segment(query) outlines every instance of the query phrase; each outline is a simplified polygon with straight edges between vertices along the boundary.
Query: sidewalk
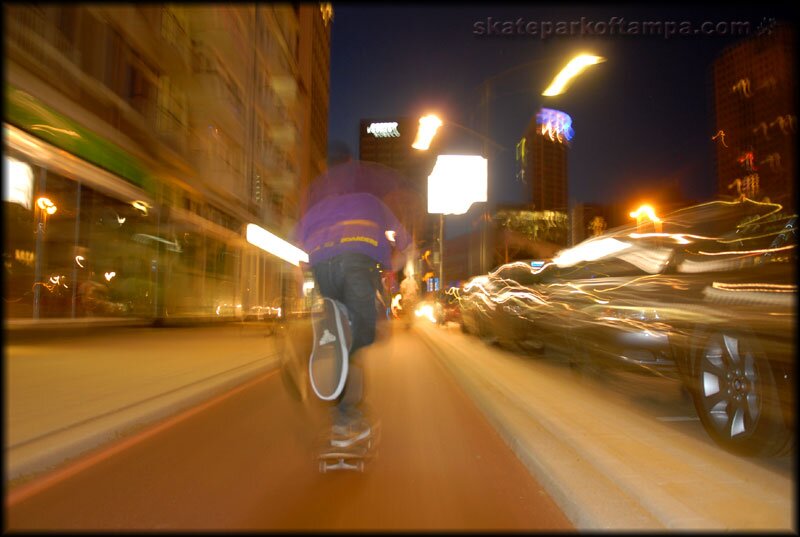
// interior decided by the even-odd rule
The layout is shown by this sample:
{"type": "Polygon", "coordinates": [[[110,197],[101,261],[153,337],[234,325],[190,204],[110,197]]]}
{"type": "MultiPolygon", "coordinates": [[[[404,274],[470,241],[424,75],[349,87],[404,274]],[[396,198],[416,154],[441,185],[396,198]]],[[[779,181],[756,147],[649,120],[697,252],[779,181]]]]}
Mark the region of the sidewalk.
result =
{"type": "Polygon", "coordinates": [[[32,330],[26,329],[26,337],[14,337],[5,343],[5,449],[7,481],[40,472],[126,433],[137,426],[163,418],[194,405],[277,365],[274,337],[269,336],[265,323],[226,323],[196,328],[158,328],[135,326],[95,326],[93,335],[68,331],[40,329],[38,341],[32,341],[32,330]]]}

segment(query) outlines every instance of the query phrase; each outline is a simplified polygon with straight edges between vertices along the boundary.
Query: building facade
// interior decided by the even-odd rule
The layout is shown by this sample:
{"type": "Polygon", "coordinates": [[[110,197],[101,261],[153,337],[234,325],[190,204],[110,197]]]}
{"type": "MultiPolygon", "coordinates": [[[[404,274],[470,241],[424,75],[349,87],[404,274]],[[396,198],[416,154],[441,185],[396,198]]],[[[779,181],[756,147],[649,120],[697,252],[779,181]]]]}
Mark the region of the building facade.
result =
{"type": "Polygon", "coordinates": [[[360,119],[358,156],[359,160],[375,162],[397,170],[405,180],[404,195],[408,198],[407,211],[397,216],[420,245],[431,245],[438,231],[438,217],[427,214],[427,179],[433,168],[435,156],[426,151],[419,151],[411,147],[417,133],[418,121],[404,117],[377,119],[360,119]]]}
{"type": "Polygon", "coordinates": [[[568,209],[568,174],[567,159],[569,143],[573,135],[570,116],[557,110],[541,108],[531,120],[521,140],[517,145],[516,154],[518,179],[530,184],[533,209],[539,211],[548,210],[566,213],[568,209]]]}
{"type": "Polygon", "coordinates": [[[247,243],[243,229],[251,222],[286,238],[297,221],[299,185],[314,169],[319,152],[308,139],[310,109],[328,98],[324,83],[312,95],[301,71],[301,49],[317,49],[306,70],[327,69],[329,45],[325,32],[310,33],[301,25],[305,17],[324,18],[318,4],[144,5],[17,4],[5,6],[6,99],[4,167],[14,179],[4,186],[6,233],[4,250],[6,317],[15,319],[128,316],[161,319],[177,317],[242,317],[251,307],[281,305],[285,262],[247,243]]]}
{"type": "Polygon", "coordinates": [[[727,199],[745,197],[758,200],[766,199],[782,204],[791,210],[795,210],[796,154],[796,140],[797,124],[796,112],[795,33],[791,26],[777,25],[760,35],[747,39],[728,48],[714,63],[713,69],[716,128],[712,138],[715,144],[718,194],[727,199]]]}

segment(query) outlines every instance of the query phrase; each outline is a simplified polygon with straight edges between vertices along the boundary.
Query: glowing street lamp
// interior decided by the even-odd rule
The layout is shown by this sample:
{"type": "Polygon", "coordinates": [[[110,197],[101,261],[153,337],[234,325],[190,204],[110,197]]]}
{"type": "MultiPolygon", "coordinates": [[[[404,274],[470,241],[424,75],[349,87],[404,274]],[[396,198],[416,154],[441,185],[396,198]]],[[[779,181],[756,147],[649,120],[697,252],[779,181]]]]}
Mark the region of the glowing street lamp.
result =
{"type": "Polygon", "coordinates": [[[430,114],[419,119],[419,128],[416,139],[412,145],[413,149],[424,150],[429,149],[431,142],[439,127],[441,127],[443,123],[436,115],[430,114]]]}
{"type": "Polygon", "coordinates": [[[637,228],[641,228],[644,223],[648,220],[653,222],[656,233],[660,233],[662,229],[662,221],[656,214],[654,209],[649,204],[644,204],[634,211],[629,213],[629,217],[637,219],[637,228]]]}
{"type": "Polygon", "coordinates": [[[437,115],[430,114],[419,119],[420,126],[416,138],[411,148],[422,150],[428,150],[433,139],[439,128],[443,126],[454,127],[465,131],[502,150],[506,148],[484,135],[476,131],[458,123],[448,120],[445,124],[437,115]]]}
{"type": "Polygon", "coordinates": [[[542,94],[544,96],[555,96],[564,93],[572,80],[584,71],[588,67],[606,61],[603,57],[586,54],[580,54],[572,59],[555,77],[549,86],[542,94]]]}
{"type": "Polygon", "coordinates": [[[43,197],[38,198],[36,203],[39,209],[43,211],[48,215],[53,215],[57,211],[57,207],[49,198],[43,197]]]}

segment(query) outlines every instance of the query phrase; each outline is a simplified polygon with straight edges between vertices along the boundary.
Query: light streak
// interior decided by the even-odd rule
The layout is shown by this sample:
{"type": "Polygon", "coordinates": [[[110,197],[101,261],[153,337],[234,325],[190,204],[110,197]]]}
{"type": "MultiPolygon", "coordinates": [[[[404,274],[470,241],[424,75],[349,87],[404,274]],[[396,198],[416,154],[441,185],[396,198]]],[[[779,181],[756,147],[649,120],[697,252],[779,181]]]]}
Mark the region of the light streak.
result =
{"type": "Polygon", "coordinates": [[[136,200],[130,203],[134,208],[142,212],[145,217],[148,213],[148,209],[153,207],[145,201],[140,200],[136,200]]]}
{"type": "Polygon", "coordinates": [[[431,143],[439,127],[441,127],[443,123],[437,116],[430,114],[419,119],[419,126],[416,138],[412,145],[412,148],[420,150],[425,150],[429,149],[431,143]]]}
{"type": "Polygon", "coordinates": [[[47,125],[35,124],[31,126],[31,130],[36,130],[46,132],[50,134],[56,134],[58,133],[67,135],[75,138],[79,138],[81,137],[77,132],[70,130],[58,128],[47,125]]]}
{"type": "Polygon", "coordinates": [[[736,93],[737,91],[742,93],[745,97],[749,98],[753,95],[750,90],[750,82],[749,78],[743,78],[736,81],[738,82],[731,87],[731,92],[736,93]]]}
{"type": "Polygon", "coordinates": [[[549,86],[545,90],[541,95],[548,96],[555,96],[564,93],[572,80],[584,71],[588,67],[606,61],[603,57],[586,54],[581,54],[572,59],[555,77],[549,86]]]}
{"type": "Polygon", "coordinates": [[[716,135],[715,135],[711,138],[713,142],[714,141],[718,138],[720,138],[720,140],[723,146],[727,148],[728,147],[725,141],[725,134],[724,130],[719,130],[716,135]]]}
{"type": "Polygon", "coordinates": [[[746,292],[758,291],[763,292],[786,293],[797,293],[797,285],[789,284],[750,283],[737,284],[717,282],[713,282],[711,287],[721,290],[735,292],[739,291],[746,292]]]}
{"type": "Polygon", "coordinates": [[[631,243],[626,243],[610,237],[607,237],[602,239],[585,241],[572,248],[559,252],[553,261],[558,267],[569,267],[583,261],[591,261],[599,259],[606,256],[614,254],[631,247],[631,243]]]}
{"type": "Polygon", "coordinates": [[[255,224],[247,224],[246,231],[246,240],[250,243],[296,266],[301,262],[308,263],[309,258],[307,253],[268,231],[255,224]]]}
{"type": "Polygon", "coordinates": [[[740,251],[709,252],[701,251],[696,252],[701,255],[714,256],[737,255],[750,255],[783,251],[794,249],[797,245],[782,246],[784,247],[759,249],[740,251]]]}

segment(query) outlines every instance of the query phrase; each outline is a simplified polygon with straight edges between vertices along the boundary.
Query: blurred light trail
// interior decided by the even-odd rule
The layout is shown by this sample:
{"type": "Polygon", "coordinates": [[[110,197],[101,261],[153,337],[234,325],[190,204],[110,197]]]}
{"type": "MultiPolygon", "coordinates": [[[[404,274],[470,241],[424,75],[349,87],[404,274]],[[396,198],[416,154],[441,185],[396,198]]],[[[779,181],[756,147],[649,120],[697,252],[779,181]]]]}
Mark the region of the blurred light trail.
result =
{"type": "Polygon", "coordinates": [[[586,54],[581,54],[572,59],[556,76],[548,87],[542,94],[545,96],[555,96],[564,93],[572,80],[584,71],[588,67],[606,61],[603,57],[586,54]]]}
{"type": "Polygon", "coordinates": [[[419,119],[419,127],[416,139],[412,144],[412,148],[420,150],[425,150],[429,149],[431,142],[439,127],[441,127],[443,123],[437,116],[430,114],[419,119]]]}
{"type": "Polygon", "coordinates": [[[246,230],[246,240],[250,243],[296,266],[301,262],[308,263],[309,259],[307,253],[273,234],[257,225],[252,223],[247,225],[246,230]]]}

